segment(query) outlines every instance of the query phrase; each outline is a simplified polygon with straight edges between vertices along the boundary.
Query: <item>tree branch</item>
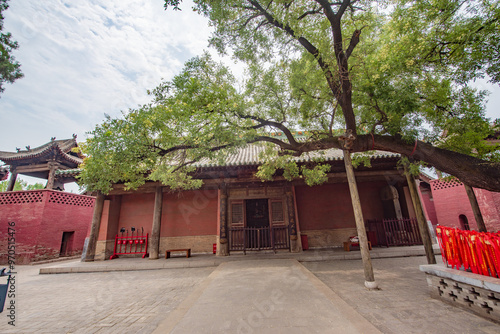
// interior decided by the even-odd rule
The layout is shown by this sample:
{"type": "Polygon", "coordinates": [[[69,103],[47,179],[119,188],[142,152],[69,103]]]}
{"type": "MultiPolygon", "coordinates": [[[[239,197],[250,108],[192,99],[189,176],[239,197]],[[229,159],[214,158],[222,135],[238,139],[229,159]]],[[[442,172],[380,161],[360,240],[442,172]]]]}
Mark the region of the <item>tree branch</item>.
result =
{"type": "Polygon", "coordinates": [[[346,51],[346,57],[348,60],[352,52],[358,43],[359,43],[360,39],[361,32],[364,27],[363,27],[360,29],[355,30],[351,38],[350,43],[347,50],[346,51]]]}
{"type": "Polygon", "coordinates": [[[297,36],[294,30],[289,26],[282,23],[278,21],[265,9],[255,0],[248,0],[253,6],[259,10],[269,23],[283,31],[288,35],[299,42],[317,61],[320,67],[324,72],[328,83],[331,90],[338,96],[341,92],[340,87],[335,81],[332,73],[328,65],[321,56],[318,49],[311,43],[305,38],[301,36],[297,36]]]}
{"type": "Polygon", "coordinates": [[[266,120],[256,116],[251,115],[247,115],[237,114],[239,118],[255,120],[260,123],[259,128],[265,126],[269,126],[274,127],[280,129],[284,133],[288,140],[291,145],[298,145],[298,144],[290,130],[284,125],[281,123],[273,121],[266,120]]]}

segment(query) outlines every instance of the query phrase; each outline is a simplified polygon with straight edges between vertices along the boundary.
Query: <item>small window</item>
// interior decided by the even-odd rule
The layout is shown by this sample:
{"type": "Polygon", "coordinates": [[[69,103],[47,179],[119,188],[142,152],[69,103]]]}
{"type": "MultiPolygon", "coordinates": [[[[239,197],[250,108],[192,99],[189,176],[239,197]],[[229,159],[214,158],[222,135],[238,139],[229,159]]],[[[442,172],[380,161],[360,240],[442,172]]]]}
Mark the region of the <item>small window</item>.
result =
{"type": "Polygon", "coordinates": [[[231,226],[234,227],[243,227],[244,225],[244,215],[243,202],[237,202],[231,204],[231,226]]]}
{"type": "Polygon", "coordinates": [[[278,200],[272,200],[271,203],[271,218],[272,224],[273,226],[280,225],[284,225],[285,223],[284,219],[283,204],[281,200],[277,201],[278,200]]]}

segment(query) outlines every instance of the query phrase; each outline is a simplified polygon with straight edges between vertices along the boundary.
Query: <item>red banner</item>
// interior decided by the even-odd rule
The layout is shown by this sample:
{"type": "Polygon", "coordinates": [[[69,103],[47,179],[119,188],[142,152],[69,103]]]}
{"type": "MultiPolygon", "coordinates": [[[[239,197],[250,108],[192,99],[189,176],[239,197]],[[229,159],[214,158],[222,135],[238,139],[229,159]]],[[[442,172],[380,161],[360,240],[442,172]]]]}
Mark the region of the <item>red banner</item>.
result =
{"type": "Polygon", "coordinates": [[[453,268],[467,270],[475,273],[498,278],[500,274],[500,233],[493,233],[470,231],[466,231],[448,227],[438,226],[436,230],[439,244],[444,262],[453,268]]]}

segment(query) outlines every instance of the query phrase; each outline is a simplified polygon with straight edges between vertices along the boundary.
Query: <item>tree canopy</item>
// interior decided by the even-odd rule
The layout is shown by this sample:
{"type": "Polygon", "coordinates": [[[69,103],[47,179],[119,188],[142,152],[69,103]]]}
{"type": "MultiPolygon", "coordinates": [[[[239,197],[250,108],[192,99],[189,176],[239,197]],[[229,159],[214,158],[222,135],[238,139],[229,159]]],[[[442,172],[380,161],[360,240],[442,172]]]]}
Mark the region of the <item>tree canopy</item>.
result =
{"type": "MultiPolygon", "coordinates": [[[[30,190],[36,190],[43,189],[45,188],[44,184],[40,183],[30,184],[28,182],[21,179],[17,179],[14,185],[13,191],[30,190]]],[[[0,192],[4,192],[8,190],[7,189],[9,181],[5,180],[0,182],[0,192]]]]}
{"type": "MultiPolygon", "coordinates": [[[[108,191],[113,183],[124,182],[133,189],[148,180],[159,181],[173,188],[191,188],[200,186],[200,182],[191,177],[192,164],[204,158],[221,159],[231,151],[248,143],[264,142],[276,148],[267,150],[267,163],[259,169],[259,177],[268,178],[279,168],[291,179],[300,176],[321,180],[327,170],[321,165],[301,171],[289,157],[332,148],[341,148],[339,140],[347,129],[355,136],[351,152],[382,150],[395,152],[426,163],[458,178],[472,186],[500,192],[500,168],[498,148],[487,144],[484,139],[499,130],[499,123],[485,117],[484,103],[487,93],[470,88],[469,81],[487,76],[496,84],[500,83],[499,51],[500,29],[500,1],[464,1],[442,0],[412,1],[315,1],[293,0],[282,1],[260,0],[196,0],[194,9],[208,18],[215,30],[209,43],[222,53],[228,52],[248,66],[244,82],[237,81],[228,68],[205,54],[188,61],[180,74],[151,91],[152,103],[123,113],[123,117],[115,119],[108,118],[92,132],[82,149],[88,154],[81,178],[90,190],[108,191]],[[296,130],[308,130],[308,137],[298,141],[293,134],[296,130]],[[282,131],[286,139],[279,139],[269,134],[282,131]]],[[[166,0],[165,7],[179,9],[179,0],[166,0]]]]}
{"type": "Polygon", "coordinates": [[[3,33],[3,21],[4,19],[3,12],[9,8],[8,0],[0,0],[0,93],[5,90],[4,83],[12,83],[16,80],[22,77],[23,75],[20,69],[20,65],[15,59],[12,55],[12,51],[18,48],[18,42],[11,40],[11,33],[3,33]]]}

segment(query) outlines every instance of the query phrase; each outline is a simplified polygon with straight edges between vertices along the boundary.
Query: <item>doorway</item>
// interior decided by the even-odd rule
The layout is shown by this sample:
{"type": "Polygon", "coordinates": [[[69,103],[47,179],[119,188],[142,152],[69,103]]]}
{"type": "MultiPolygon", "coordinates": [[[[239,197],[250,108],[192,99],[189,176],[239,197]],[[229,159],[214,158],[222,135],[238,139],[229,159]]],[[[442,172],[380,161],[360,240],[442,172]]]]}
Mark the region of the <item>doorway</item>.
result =
{"type": "Polygon", "coordinates": [[[289,232],[285,220],[283,200],[280,198],[262,198],[260,199],[240,199],[232,200],[229,205],[230,207],[229,218],[230,222],[229,233],[229,251],[244,251],[251,250],[255,251],[267,249],[289,249],[289,232]]]}
{"type": "Polygon", "coordinates": [[[268,199],[250,199],[245,201],[246,205],[246,219],[247,227],[252,228],[264,228],[269,227],[269,218],[268,199]]]}
{"type": "Polygon", "coordinates": [[[249,199],[245,201],[246,217],[247,228],[246,241],[247,247],[251,249],[259,249],[271,247],[271,236],[269,220],[268,199],[249,199]]]}
{"type": "Polygon", "coordinates": [[[60,252],[59,256],[62,257],[71,255],[73,243],[74,231],[70,231],[72,232],[63,232],[61,244],[60,252]]]}

